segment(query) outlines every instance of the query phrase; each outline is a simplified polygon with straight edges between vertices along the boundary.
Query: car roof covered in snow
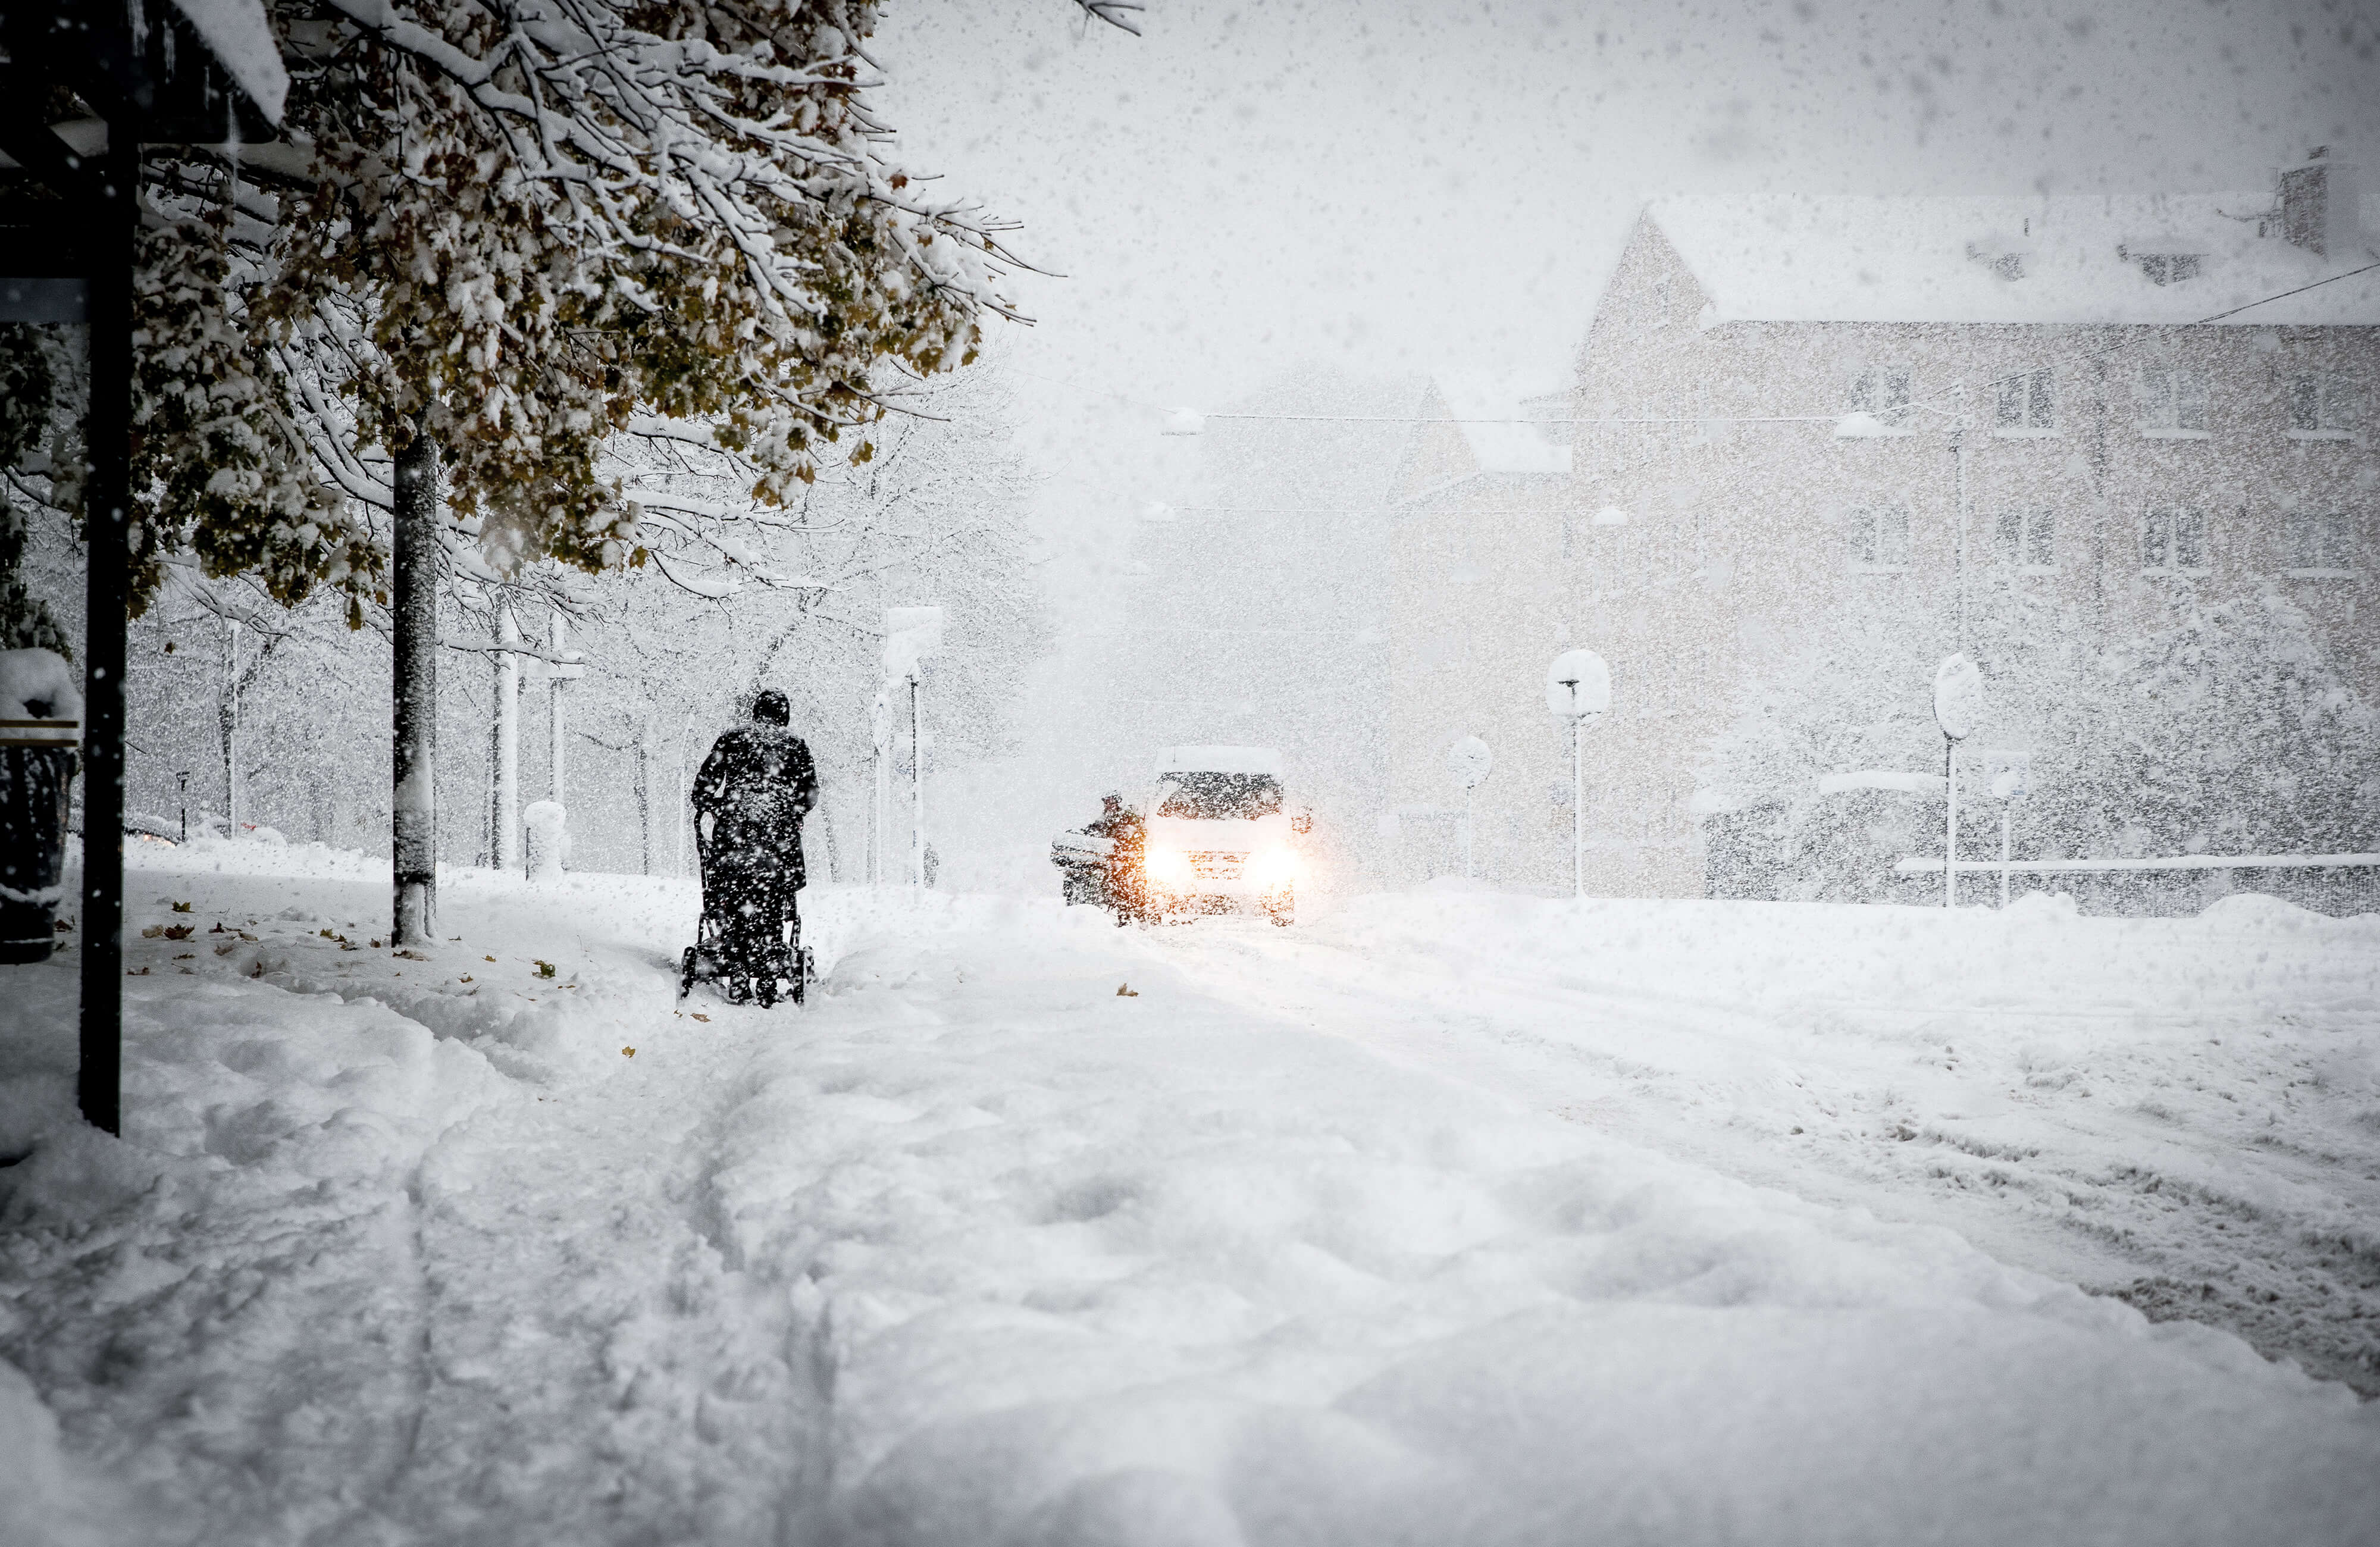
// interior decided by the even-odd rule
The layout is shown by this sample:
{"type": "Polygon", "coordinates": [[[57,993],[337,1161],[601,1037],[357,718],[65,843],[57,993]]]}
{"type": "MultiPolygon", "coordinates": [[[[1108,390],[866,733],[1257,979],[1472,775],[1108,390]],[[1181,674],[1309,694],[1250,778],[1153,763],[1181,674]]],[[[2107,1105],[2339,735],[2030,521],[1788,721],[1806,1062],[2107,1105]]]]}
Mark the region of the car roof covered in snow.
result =
{"type": "Polygon", "coordinates": [[[1705,323],[1742,321],[1937,322],[2022,323],[2193,323],[2244,306],[2250,310],[2219,320],[2228,325],[2380,324],[2380,271],[2333,279],[2380,260],[2380,207],[2362,197],[2361,230],[2323,257],[2282,239],[2270,189],[2223,194],[1984,197],[1754,196],[1672,198],[1651,204],[1645,217],[1669,240],[1709,298],[1705,323]],[[2177,254],[2197,259],[2195,274],[2176,280],[2168,260],[2177,254]]]}
{"type": "Polygon", "coordinates": [[[1281,755],[1276,749],[1258,748],[1184,745],[1160,749],[1156,772],[1160,774],[1181,772],[1223,773],[1281,775],[1282,770],[1281,755]]]}

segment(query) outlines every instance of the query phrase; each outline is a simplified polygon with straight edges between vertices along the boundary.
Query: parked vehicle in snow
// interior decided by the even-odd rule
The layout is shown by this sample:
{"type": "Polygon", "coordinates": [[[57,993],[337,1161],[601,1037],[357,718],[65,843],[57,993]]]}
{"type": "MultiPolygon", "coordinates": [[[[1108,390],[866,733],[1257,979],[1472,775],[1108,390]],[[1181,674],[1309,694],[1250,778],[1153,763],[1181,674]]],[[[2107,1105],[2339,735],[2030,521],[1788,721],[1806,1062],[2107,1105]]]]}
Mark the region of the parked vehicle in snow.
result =
{"type": "Polygon", "coordinates": [[[1279,753],[1271,749],[1181,745],[1160,749],[1155,786],[1144,806],[1145,845],[1141,875],[1147,910],[1152,917],[1176,919],[1196,914],[1259,910],[1281,926],[1292,922],[1302,859],[1295,839],[1310,829],[1310,816],[1290,808],[1279,753]]]}

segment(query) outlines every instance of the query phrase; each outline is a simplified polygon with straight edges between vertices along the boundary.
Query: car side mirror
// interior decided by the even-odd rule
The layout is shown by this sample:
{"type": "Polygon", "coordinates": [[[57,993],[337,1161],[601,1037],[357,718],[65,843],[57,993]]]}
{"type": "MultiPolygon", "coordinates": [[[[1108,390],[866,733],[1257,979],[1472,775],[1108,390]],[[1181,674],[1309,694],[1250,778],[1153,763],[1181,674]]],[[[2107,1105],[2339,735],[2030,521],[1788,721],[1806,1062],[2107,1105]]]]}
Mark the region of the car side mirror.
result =
{"type": "Polygon", "coordinates": [[[1293,833],[1304,834],[1310,833],[1312,826],[1312,813],[1300,811],[1292,816],[1291,823],[1293,833]]]}

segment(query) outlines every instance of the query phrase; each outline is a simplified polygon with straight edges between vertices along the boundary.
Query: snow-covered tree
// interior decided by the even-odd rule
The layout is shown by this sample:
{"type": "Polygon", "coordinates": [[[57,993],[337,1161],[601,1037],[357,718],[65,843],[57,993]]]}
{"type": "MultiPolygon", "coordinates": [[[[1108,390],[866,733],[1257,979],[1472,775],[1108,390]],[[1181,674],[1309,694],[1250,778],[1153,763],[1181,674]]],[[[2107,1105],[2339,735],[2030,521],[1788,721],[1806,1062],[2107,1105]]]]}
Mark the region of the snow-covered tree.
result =
{"type": "MultiPolygon", "coordinates": [[[[150,485],[197,502],[187,539],[213,568],[259,567],[285,600],[323,580],[374,589],[373,554],[310,487],[283,427],[302,421],[320,468],[346,496],[389,511],[395,643],[398,934],[424,934],[434,898],[430,728],[435,692],[434,595],[448,554],[500,574],[545,557],[590,571],[622,568],[644,554],[639,509],[602,464],[605,441],[641,420],[686,427],[751,471],[747,498],[782,507],[829,461],[868,458],[891,380],[931,375],[972,359],[984,312],[1003,312],[997,228],[959,201],[932,198],[885,157],[887,133],[865,105],[872,0],[320,0],[272,7],[292,75],[284,142],[218,158],[184,157],[163,180],[188,205],[179,241],[142,287],[149,312],[165,319],[145,351],[206,384],[158,396],[172,410],[149,435],[150,485]]],[[[1079,2],[1090,16],[1129,26],[1131,6],[1079,2]]],[[[158,521],[143,557],[178,535],[158,521]]]]}
{"type": "Polygon", "coordinates": [[[72,655],[70,645],[46,601],[37,592],[28,567],[34,513],[44,509],[66,515],[79,503],[76,492],[49,476],[55,453],[71,467],[80,464],[71,448],[71,416],[61,411],[59,376],[63,345],[55,329],[23,323],[0,323],[0,469],[6,469],[6,486],[0,489],[0,649],[41,648],[72,655]]]}

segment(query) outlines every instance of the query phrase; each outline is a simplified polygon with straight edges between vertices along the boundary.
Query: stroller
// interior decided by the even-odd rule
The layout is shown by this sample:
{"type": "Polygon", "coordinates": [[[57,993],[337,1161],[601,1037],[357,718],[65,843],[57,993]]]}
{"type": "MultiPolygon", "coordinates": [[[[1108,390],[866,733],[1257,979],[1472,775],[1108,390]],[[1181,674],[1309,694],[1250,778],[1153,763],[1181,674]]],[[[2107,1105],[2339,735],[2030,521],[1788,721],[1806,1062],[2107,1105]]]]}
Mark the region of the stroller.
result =
{"type": "Polygon", "coordinates": [[[685,949],[678,1001],[683,1003],[698,981],[717,983],[728,1003],[756,1002],[768,1008],[784,997],[801,1005],[815,972],[811,950],[801,944],[795,889],[781,871],[724,864],[712,823],[697,822],[696,834],[704,903],[696,943],[685,949]]]}

